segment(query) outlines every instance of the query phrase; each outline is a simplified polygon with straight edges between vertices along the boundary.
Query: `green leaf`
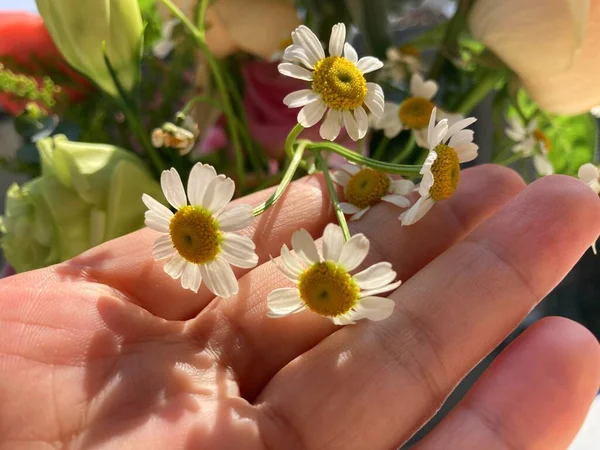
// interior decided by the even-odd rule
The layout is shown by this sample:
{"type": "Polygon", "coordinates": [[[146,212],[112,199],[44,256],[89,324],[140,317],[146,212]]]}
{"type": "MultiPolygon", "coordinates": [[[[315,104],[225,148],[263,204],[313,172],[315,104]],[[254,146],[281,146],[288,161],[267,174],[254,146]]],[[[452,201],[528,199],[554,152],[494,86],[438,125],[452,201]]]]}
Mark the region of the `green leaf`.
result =
{"type": "Polygon", "coordinates": [[[554,166],[557,173],[559,173],[576,176],[580,166],[588,162],[593,161],[597,142],[597,124],[595,118],[590,114],[583,114],[576,116],[559,116],[551,119],[550,127],[548,128],[547,133],[552,143],[552,149],[550,152],[550,159],[554,166]]]}

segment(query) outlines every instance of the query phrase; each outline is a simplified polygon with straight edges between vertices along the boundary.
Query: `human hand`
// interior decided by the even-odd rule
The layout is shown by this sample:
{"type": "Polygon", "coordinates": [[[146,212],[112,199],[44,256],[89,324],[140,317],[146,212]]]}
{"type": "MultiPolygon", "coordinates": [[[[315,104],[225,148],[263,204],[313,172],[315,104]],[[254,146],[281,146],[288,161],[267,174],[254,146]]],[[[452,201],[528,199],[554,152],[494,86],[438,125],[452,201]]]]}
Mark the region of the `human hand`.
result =
{"type": "MultiPolygon", "coordinates": [[[[293,183],[282,200],[245,231],[255,240],[261,265],[251,271],[237,270],[241,288],[238,297],[216,300],[203,286],[198,294],[183,289],[152,260],[151,249],[156,233],[147,229],[110,242],[66,263],[0,281],[0,448],[13,450],[54,448],[213,449],[396,449],[430,418],[461,378],[502,340],[567,273],[600,232],[600,200],[586,185],[566,177],[545,177],[527,188],[514,172],[493,165],[464,170],[458,191],[414,226],[401,228],[395,207],[381,203],[360,221],[351,223],[354,232],[364,232],[371,241],[371,252],[365,264],[387,259],[405,283],[389,296],[397,302],[393,316],[382,322],[365,321],[342,328],[308,311],[278,320],[267,318],[266,294],[287,282],[269,260],[299,227],[318,237],[334,216],[318,177],[293,183]]],[[[579,325],[565,319],[549,318],[534,324],[500,355],[467,396],[415,449],[566,449],[582,422],[600,381],[600,351],[596,339],[579,325]]],[[[243,199],[243,203],[258,204],[270,194],[264,191],[243,199]]]]}

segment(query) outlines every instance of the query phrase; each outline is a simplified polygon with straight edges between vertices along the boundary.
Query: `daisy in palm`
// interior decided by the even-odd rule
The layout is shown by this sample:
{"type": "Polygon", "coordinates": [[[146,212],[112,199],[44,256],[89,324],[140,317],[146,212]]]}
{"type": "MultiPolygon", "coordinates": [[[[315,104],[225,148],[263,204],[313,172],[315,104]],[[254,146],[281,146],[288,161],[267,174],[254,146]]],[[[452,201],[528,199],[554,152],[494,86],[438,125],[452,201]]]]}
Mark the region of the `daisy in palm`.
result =
{"type": "Polygon", "coordinates": [[[414,190],[414,184],[409,180],[393,180],[389,175],[367,167],[362,167],[351,164],[345,164],[337,171],[332,174],[332,178],[336,183],[344,188],[345,202],[340,202],[339,206],[344,213],[352,215],[350,220],[358,220],[373,206],[381,201],[387,202],[403,208],[410,206],[410,202],[405,196],[414,190]]]}
{"type": "Polygon", "coordinates": [[[233,196],[235,188],[233,180],[222,175],[218,175],[212,166],[199,163],[193,167],[188,180],[187,196],[179,174],[175,169],[165,170],[161,176],[161,186],[166,199],[172,207],[176,209],[175,213],[145,193],[142,199],[148,210],[145,214],[145,222],[146,226],[162,234],[154,243],[153,254],[155,260],[168,259],[164,267],[165,272],[174,279],[181,279],[182,288],[197,292],[203,280],[209,290],[217,296],[228,297],[238,293],[238,283],[230,265],[249,269],[257,265],[258,259],[253,241],[247,237],[234,233],[250,225],[253,219],[253,213],[251,205],[237,205],[225,210],[233,196]]]}
{"type": "Polygon", "coordinates": [[[427,128],[432,111],[436,110],[436,120],[447,119],[450,124],[457,122],[464,118],[458,114],[451,114],[437,108],[433,100],[438,91],[438,86],[436,82],[432,80],[424,80],[420,74],[416,73],[412,75],[410,83],[410,96],[400,103],[386,102],[384,106],[384,112],[381,118],[373,123],[374,128],[383,130],[386,137],[390,139],[394,138],[402,131],[407,129],[412,130],[417,144],[421,147],[427,147],[427,128]]]}
{"type": "Polygon", "coordinates": [[[506,135],[516,143],[512,148],[513,153],[520,154],[524,157],[528,157],[533,156],[533,163],[537,173],[542,176],[550,175],[554,173],[554,168],[548,157],[551,147],[550,139],[539,129],[537,120],[533,119],[525,126],[519,118],[512,116],[509,120],[509,127],[505,129],[506,135]]]}
{"type": "Polygon", "coordinates": [[[320,134],[322,138],[333,141],[337,138],[343,125],[350,137],[355,141],[364,137],[369,127],[368,111],[376,117],[383,115],[384,97],[382,88],[375,83],[367,82],[364,75],[382,67],[383,63],[375,57],[364,57],[359,60],[356,52],[352,46],[346,42],[346,28],[342,22],[333,26],[329,44],[329,56],[326,57],[323,47],[317,36],[303,24],[292,33],[293,44],[286,49],[283,56],[284,62],[278,65],[279,72],[284,75],[311,82],[310,88],[297,91],[285,96],[284,103],[291,108],[302,107],[298,115],[298,121],[305,129],[314,126],[325,116],[320,128],[320,134]]]}
{"type": "Polygon", "coordinates": [[[410,225],[415,223],[423,217],[433,206],[435,202],[447,199],[453,195],[457,187],[460,176],[460,164],[476,159],[478,152],[478,146],[473,143],[473,131],[464,129],[476,121],[476,118],[468,118],[457,122],[449,127],[447,119],[442,119],[436,126],[435,121],[436,113],[435,108],[431,114],[428,130],[427,138],[429,153],[420,172],[423,177],[418,189],[420,198],[411,208],[400,216],[403,225],[410,225]]]}
{"type": "Polygon", "coordinates": [[[315,242],[307,231],[303,229],[295,232],[292,238],[293,254],[285,244],[281,251],[281,264],[276,265],[287,278],[295,283],[297,287],[276,289],[267,298],[270,317],[281,317],[296,313],[307,309],[332,320],[335,324],[342,325],[351,324],[360,319],[383,320],[392,314],[395,301],[376,295],[395,290],[401,282],[394,282],[396,275],[389,262],[380,262],[354,275],[350,275],[365,259],[369,250],[369,240],[362,234],[353,235],[346,243],[341,228],[333,223],[326,227],[323,237],[323,252],[319,253],[315,242]]]}

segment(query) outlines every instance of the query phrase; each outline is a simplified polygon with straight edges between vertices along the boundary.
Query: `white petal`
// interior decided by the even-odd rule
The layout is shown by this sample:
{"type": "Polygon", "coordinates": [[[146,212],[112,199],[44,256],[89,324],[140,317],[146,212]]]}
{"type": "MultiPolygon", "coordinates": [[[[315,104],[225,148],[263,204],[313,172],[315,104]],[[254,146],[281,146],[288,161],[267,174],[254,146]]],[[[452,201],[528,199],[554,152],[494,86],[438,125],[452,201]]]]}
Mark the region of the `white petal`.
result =
{"type": "Polygon", "coordinates": [[[293,44],[287,47],[284,52],[283,56],[283,60],[288,61],[293,63],[298,62],[302,64],[306,67],[310,69],[314,69],[314,64],[311,60],[306,51],[301,46],[293,44]]]}
{"type": "Polygon", "coordinates": [[[578,172],[578,176],[580,180],[586,183],[589,183],[595,180],[600,178],[600,169],[591,163],[586,163],[579,168],[578,172]]]}
{"type": "Polygon", "coordinates": [[[302,257],[309,261],[313,263],[321,261],[315,242],[308,232],[304,228],[295,232],[292,236],[292,245],[295,252],[298,257],[302,257]]]}
{"type": "Polygon", "coordinates": [[[281,289],[276,289],[269,294],[267,298],[267,303],[269,311],[268,314],[269,317],[281,317],[295,313],[304,308],[304,305],[299,295],[298,289],[294,288],[279,288],[281,289]]]}
{"type": "Polygon", "coordinates": [[[358,106],[353,113],[357,124],[359,135],[359,139],[363,139],[368,131],[369,126],[369,122],[367,114],[362,106],[358,106]]]}
{"type": "Polygon", "coordinates": [[[436,94],[438,90],[438,86],[435,81],[431,80],[424,81],[420,74],[417,73],[412,76],[410,86],[412,96],[422,97],[430,101],[436,94]]]}
{"type": "Polygon", "coordinates": [[[347,110],[343,110],[343,117],[344,125],[346,129],[348,134],[352,140],[356,141],[360,139],[360,135],[357,123],[352,113],[347,110]]]}
{"type": "Polygon", "coordinates": [[[359,304],[356,308],[356,314],[361,318],[365,318],[374,321],[380,321],[386,319],[392,315],[395,306],[395,302],[389,298],[375,297],[367,297],[362,299],[361,299],[359,304]]]}
{"type": "Polygon", "coordinates": [[[358,220],[368,212],[370,208],[369,206],[368,206],[364,208],[359,210],[359,211],[352,215],[353,216],[349,219],[352,221],[356,221],[358,220]]]}
{"type": "Polygon", "coordinates": [[[389,284],[383,286],[360,292],[360,297],[362,298],[371,296],[392,291],[397,289],[401,284],[403,282],[399,281],[398,281],[393,283],[389,284]]]}
{"type": "Polygon", "coordinates": [[[217,174],[214,168],[208,164],[196,163],[190,173],[188,180],[188,196],[191,205],[202,205],[205,192],[208,186],[215,178],[217,174]]]}
{"type": "Polygon", "coordinates": [[[447,132],[446,137],[452,137],[463,130],[477,121],[477,119],[473,117],[471,117],[460,120],[449,127],[447,132]]]}
{"type": "Polygon", "coordinates": [[[392,195],[394,194],[390,195],[387,195],[383,197],[382,196],[382,200],[395,205],[401,208],[406,208],[410,206],[410,202],[406,197],[398,195],[392,195]]]}
{"type": "Polygon", "coordinates": [[[144,204],[145,204],[149,211],[151,211],[158,216],[162,217],[168,221],[170,221],[173,216],[173,212],[153,198],[146,194],[142,194],[142,200],[144,204]]]}
{"type": "Polygon", "coordinates": [[[170,277],[174,279],[178,279],[181,275],[186,265],[189,264],[185,259],[178,254],[175,254],[164,266],[164,270],[170,277]]]}
{"type": "Polygon", "coordinates": [[[199,266],[202,278],[206,284],[207,288],[215,295],[221,297],[230,297],[237,294],[239,290],[238,282],[230,265],[226,260],[221,257],[217,257],[216,259],[207,264],[199,266]]]}
{"type": "Polygon", "coordinates": [[[352,318],[353,315],[351,311],[347,314],[334,317],[331,319],[334,324],[342,326],[355,324],[355,322],[352,318]]]}
{"type": "Polygon", "coordinates": [[[335,183],[343,187],[346,187],[348,183],[351,178],[350,174],[343,170],[335,170],[331,175],[332,178],[335,183]]]}
{"type": "Polygon", "coordinates": [[[383,67],[383,62],[374,57],[368,56],[360,59],[357,63],[357,68],[364,74],[370,73],[383,67]]]}
{"type": "Polygon", "coordinates": [[[323,239],[323,256],[324,260],[329,260],[337,263],[341,254],[345,241],[343,232],[340,226],[333,224],[328,224],[324,230],[323,239]]]}
{"type": "Polygon", "coordinates": [[[218,214],[231,200],[235,191],[235,184],[233,180],[222,175],[219,175],[210,183],[206,190],[203,200],[203,206],[215,214],[218,214]]]}
{"type": "Polygon", "coordinates": [[[304,271],[307,266],[306,264],[303,264],[301,260],[291,253],[287,246],[285,243],[282,247],[280,254],[282,265],[291,273],[297,277],[304,271]]]}
{"type": "MultiPolygon", "coordinates": [[[[367,83],[368,92],[365,98],[365,103],[371,112],[375,117],[379,117],[383,116],[384,112],[385,104],[384,97],[382,89],[378,84],[374,83],[367,83]]],[[[396,115],[397,117],[398,105],[394,105],[396,115]]]]}
{"type": "Polygon", "coordinates": [[[412,130],[417,146],[421,147],[422,148],[429,148],[429,146],[427,134],[427,129],[421,129],[419,130],[412,130]]]}
{"type": "Polygon", "coordinates": [[[280,63],[278,67],[279,72],[283,75],[298,79],[307,81],[311,81],[313,76],[312,72],[298,65],[291,63],[280,63]]]}
{"type": "Polygon", "coordinates": [[[361,209],[354,205],[346,202],[340,202],[339,205],[340,208],[344,214],[355,214],[362,210],[361,209]]]}
{"type": "Polygon", "coordinates": [[[310,89],[304,89],[302,90],[296,91],[289,94],[283,99],[283,103],[290,108],[294,108],[304,106],[318,100],[320,98],[320,94],[317,93],[310,89]]]}
{"type": "Polygon", "coordinates": [[[448,126],[447,120],[444,119],[438,123],[434,128],[432,135],[432,140],[428,140],[429,148],[432,149],[436,147],[443,141],[447,132],[448,126]]]}
{"type": "Polygon", "coordinates": [[[232,265],[242,268],[254,268],[258,263],[258,257],[255,252],[255,244],[250,238],[233,233],[224,233],[224,239],[222,245],[222,250],[223,258],[232,265]]]}
{"type": "Polygon", "coordinates": [[[327,114],[325,119],[322,124],[320,128],[319,133],[322,138],[327,140],[334,141],[338,137],[341,130],[341,124],[342,118],[339,110],[330,109],[327,114]]]}
{"type": "Polygon", "coordinates": [[[145,216],[145,225],[149,228],[162,233],[169,233],[170,229],[170,222],[161,216],[158,215],[152,211],[146,211],[145,216]]]}
{"type": "Polygon", "coordinates": [[[473,160],[477,158],[478,154],[478,145],[471,143],[463,143],[465,144],[460,144],[454,147],[458,157],[460,163],[465,163],[473,160]]]}
{"type": "Polygon", "coordinates": [[[322,100],[318,100],[303,107],[300,111],[297,118],[299,123],[305,128],[309,128],[313,126],[321,120],[327,108],[327,106],[322,100]]]}
{"type": "Polygon", "coordinates": [[[178,209],[187,205],[187,199],[181,179],[176,169],[172,168],[168,170],[163,171],[161,175],[161,186],[166,199],[174,208],[178,209]]]}
{"type": "Polygon", "coordinates": [[[397,121],[384,127],[384,134],[388,139],[392,139],[398,135],[403,129],[403,124],[399,121],[401,120],[397,120],[397,121]]]}
{"type": "Polygon", "coordinates": [[[403,179],[400,179],[391,181],[391,192],[398,195],[406,195],[410,193],[414,190],[415,186],[413,182],[409,180],[403,179]]]}
{"type": "Polygon", "coordinates": [[[171,239],[169,235],[164,235],[157,238],[153,245],[153,257],[156,261],[170,257],[174,255],[176,251],[172,243],[171,239]]]}
{"type": "Polygon", "coordinates": [[[246,228],[251,224],[254,218],[253,213],[253,208],[249,205],[244,204],[242,205],[237,205],[226,209],[216,216],[220,229],[225,232],[236,231],[246,228]]]}
{"type": "Polygon", "coordinates": [[[300,25],[292,34],[292,39],[294,43],[304,48],[312,63],[315,64],[319,60],[325,58],[325,54],[322,45],[318,38],[309,28],[304,25],[300,25]]]}
{"type": "Polygon", "coordinates": [[[427,140],[429,148],[434,148],[428,143],[433,142],[434,138],[435,128],[436,124],[437,108],[434,107],[430,116],[430,119],[428,124],[427,133],[427,140]]]}
{"type": "Polygon", "coordinates": [[[371,266],[352,277],[361,290],[380,288],[391,283],[396,277],[396,272],[392,269],[392,265],[388,262],[381,262],[371,266]]]}
{"type": "Polygon", "coordinates": [[[351,175],[355,175],[359,173],[361,169],[361,167],[355,164],[351,164],[349,163],[341,166],[341,169],[350,174],[351,175]]]}
{"type": "Polygon", "coordinates": [[[195,264],[188,263],[185,267],[182,274],[181,279],[182,288],[191,290],[196,293],[198,292],[202,279],[200,272],[200,268],[195,264]]]}
{"type": "Polygon", "coordinates": [[[346,38],[346,28],[344,23],[339,23],[333,26],[330,38],[329,45],[329,52],[330,56],[342,56],[344,45],[346,38]]]}
{"type": "Polygon", "coordinates": [[[552,164],[549,159],[546,155],[536,154],[533,159],[534,166],[538,174],[542,176],[546,176],[550,175],[554,173],[554,169],[552,164]]]}
{"type": "Polygon", "coordinates": [[[353,236],[345,243],[338,261],[347,271],[351,271],[355,269],[363,262],[367,255],[369,250],[369,240],[362,234],[357,234],[353,236]]]}
{"type": "Polygon", "coordinates": [[[402,221],[402,225],[405,226],[412,225],[418,221],[432,208],[435,203],[435,201],[429,197],[421,197],[409,210],[400,215],[400,220],[402,221]]]}
{"type": "Polygon", "coordinates": [[[356,64],[358,61],[358,56],[356,51],[352,45],[348,43],[345,43],[344,48],[344,57],[348,60],[356,64]]]}

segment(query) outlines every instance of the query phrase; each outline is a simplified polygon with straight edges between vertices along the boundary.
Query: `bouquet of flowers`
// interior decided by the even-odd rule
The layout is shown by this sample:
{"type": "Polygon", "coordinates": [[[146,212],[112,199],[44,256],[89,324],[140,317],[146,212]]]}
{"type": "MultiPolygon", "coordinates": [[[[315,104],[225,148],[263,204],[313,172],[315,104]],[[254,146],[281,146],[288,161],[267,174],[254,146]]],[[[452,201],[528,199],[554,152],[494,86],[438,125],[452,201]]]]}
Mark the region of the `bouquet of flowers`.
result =
{"type": "Polygon", "coordinates": [[[14,157],[0,160],[5,169],[30,174],[31,180],[8,189],[5,216],[0,218],[1,246],[8,261],[19,273],[64,261],[94,246],[146,226],[160,233],[151,251],[158,264],[185,289],[197,292],[203,282],[217,297],[237,294],[238,283],[231,267],[252,268],[258,263],[254,242],[241,231],[275,205],[295,178],[322,173],[339,224],[326,227],[321,252],[306,229],[295,232],[291,250],[284,244],[278,267],[297,287],[275,289],[267,298],[271,316],[278,317],[307,309],[345,325],[364,318],[380,320],[390,316],[395,303],[377,295],[394,289],[400,284],[390,264],[382,261],[352,276],[369,251],[369,236],[351,233],[347,221],[359,221],[377,203],[386,202],[398,210],[398,226],[415,226],[438,203],[446,202],[459,187],[462,164],[488,162],[516,167],[527,180],[555,173],[577,176],[600,194],[600,170],[595,159],[597,129],[595,113],[600,97],[593,52],[600,38],[600,4],[586,1],[488,0],[431,1],[335,0],[330,2],[278,0],[90,0],[84,8],[74,0],[36,0],[41,17],[4,13],[0,15],[0,35],[12,35],[0,41],[0,105],[13,116],[24,143],[14,157]],[[228,205],[232,198],[272,187],[264,203],[228,205]],[[488,128],[481,154],[474,134],[475,116],[488,128]]]}

